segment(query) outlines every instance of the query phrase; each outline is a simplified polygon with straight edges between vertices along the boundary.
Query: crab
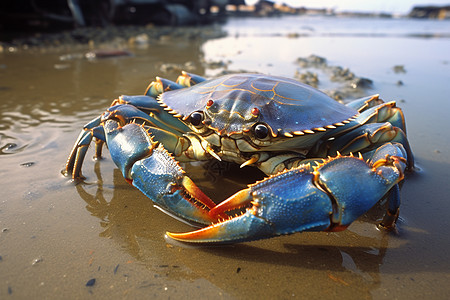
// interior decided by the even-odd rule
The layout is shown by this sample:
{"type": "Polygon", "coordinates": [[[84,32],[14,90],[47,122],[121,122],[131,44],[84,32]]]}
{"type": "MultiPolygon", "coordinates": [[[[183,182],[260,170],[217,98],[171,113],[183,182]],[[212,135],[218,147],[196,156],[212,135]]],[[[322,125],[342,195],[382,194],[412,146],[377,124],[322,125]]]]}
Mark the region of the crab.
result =
{"type": "Polygon", "coordinates": [[[174,217],[201,228],[187,233],[167,233],[168,238],[191,243],[238,243],[306,231],[342,231],[382,199],[386,199],[386,212],[379,226],[388,230],[394,228],[399,212],[400,201],[399,184],[404,178],[404,171],[414,167],[413,155],[406,136],[406,128],[403,114],[394,101],[384,102],[376,95],[355,100],[345,105],[337,102],[318,90],[294,80],[286,78],[259,74],[232,74],[209,80],[194,74],[183,72],[176,82],[157,77],[148,87],[144,95],[118,97],[104,113],[84,126],[68,158],[64,173],[74,179],[83,179],[81,169],[88,147],[95,137],[95,157],[101,157],[103,145],[107,144],[112,159],[121,171],[125,179],[152,200],[155,206],[174,217]],[[242,167],[257,167],[268,176],[217,204],[201,191],[180,166],[179,161],[187,162],[212,159],[238,163],[242,167]]]}

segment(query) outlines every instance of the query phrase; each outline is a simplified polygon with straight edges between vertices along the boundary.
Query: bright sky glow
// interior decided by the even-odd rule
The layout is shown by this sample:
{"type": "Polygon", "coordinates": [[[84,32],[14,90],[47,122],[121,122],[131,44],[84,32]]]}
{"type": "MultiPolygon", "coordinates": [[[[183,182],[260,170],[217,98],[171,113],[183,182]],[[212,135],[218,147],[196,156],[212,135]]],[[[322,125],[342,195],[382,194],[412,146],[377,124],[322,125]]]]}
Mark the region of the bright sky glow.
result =
{"type": "MultiPolygon", "coordinates": [[[[413,6],[420,5],[435,5],[439,6],[446,5],[450,5],[450,0],[376,0],[338,0],[340,1],[332,0],[317,0],[313,1],[299,0],[275,0],[274,2],[287,4],[294,7],[300,7],[302,6],[312,8],[331,8],[337,11],[346,11],[369,12],[385,12],[406,14],[411,10],[413,6]]],[[[257,0],[245,0],[249,4],[253,4],[259,1],[257,0]]]]}

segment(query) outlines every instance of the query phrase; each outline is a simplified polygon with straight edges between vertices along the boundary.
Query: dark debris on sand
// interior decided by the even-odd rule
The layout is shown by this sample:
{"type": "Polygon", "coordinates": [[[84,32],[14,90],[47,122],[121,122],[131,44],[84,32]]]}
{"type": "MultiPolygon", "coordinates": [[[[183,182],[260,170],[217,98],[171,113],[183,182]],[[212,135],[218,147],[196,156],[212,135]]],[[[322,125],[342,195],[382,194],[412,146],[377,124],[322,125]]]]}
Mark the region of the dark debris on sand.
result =
{"type": "Polygon", "coordinates": [[[172,39],[199,40],[204,40],[222,37],[225,33],[220,26],[210,25],[212,26],[173,27],[167,26],[159,27],[150,25],[148,26],[112,26],[104,28],[97,28],[89,27],[51,33],[35,33],[26,37],[13,38],[6,41],[0,41],[0,52],[12,52],[24,50],[39,50],[43,51],[52,49],[59,50],[75,49],[88,46],[92,48],[102,44],[110,44],[122,46],[141,44],[149,44],[172,39]]]}

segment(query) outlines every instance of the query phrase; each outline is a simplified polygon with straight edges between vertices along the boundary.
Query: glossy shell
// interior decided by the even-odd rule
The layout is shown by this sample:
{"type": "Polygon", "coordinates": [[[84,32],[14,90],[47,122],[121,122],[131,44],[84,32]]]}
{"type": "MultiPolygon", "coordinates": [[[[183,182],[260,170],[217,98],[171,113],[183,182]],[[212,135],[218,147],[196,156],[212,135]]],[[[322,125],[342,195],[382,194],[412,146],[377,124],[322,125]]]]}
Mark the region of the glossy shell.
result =
{"type": "Polygon", "coordinates": [[[322,131],[343,125],[357,115],[357,111],[337,102],[323,93],[309,86],[288,78],[255,74],[238,74],[222,76],[216,79],[205,81],[191,87],[167,92],[162,94],[158,100],[163,106],[168,106],[167,110],[176,116],[181,118],[188,124],[190,114],[196,111],[204,112],[204,124],[222,135],[238,134],[243,132],[247,132],[257,123],[265,123],[272,132],[273,137],[282,134],[287,136],[294,135],[300,135],[322,131]]]}

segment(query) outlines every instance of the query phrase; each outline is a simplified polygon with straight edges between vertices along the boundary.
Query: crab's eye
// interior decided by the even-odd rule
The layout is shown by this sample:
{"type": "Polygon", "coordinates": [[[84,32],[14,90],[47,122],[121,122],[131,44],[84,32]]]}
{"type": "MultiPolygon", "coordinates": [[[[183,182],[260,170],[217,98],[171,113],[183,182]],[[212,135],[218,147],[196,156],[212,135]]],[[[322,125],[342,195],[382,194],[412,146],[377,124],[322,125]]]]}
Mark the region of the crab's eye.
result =
{"type": "Polygon", "coordinates": [[[269,132],[269,130],[267,126],[263,124],[257,124],[254,128],[254,134],[256,138],[260,139],[264,139],[268,136],[269,132]]]}
{"type": "Polygon", "coordinates": [[[199,112],[193,112],[190,117],[190,121],[193,126],[198,126],[202,124],[203,118],[203,113],[199,112]]]}

